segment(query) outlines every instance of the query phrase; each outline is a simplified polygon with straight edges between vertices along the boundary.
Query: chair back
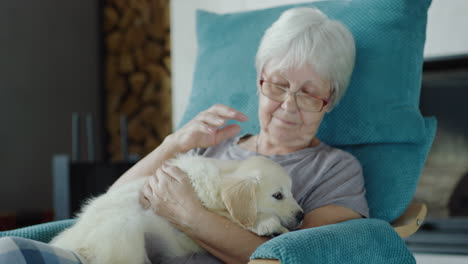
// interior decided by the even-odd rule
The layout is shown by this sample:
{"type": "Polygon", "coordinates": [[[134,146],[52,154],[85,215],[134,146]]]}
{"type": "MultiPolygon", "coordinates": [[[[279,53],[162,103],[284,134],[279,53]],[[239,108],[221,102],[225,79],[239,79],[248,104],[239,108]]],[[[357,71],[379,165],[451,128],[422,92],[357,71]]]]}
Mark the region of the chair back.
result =
{"type": "Polygon", "coordinates": [[[363,167],[371,216],[392,222],[404,211],[413,197],[422,168],[435,135],[436,123],[435,118],[424,118],[419,111],[419,102],[428,7],[431,0],[356,0],[352,1],[323,1],[222,15],[203,11],[197,12],[197,38],[198,50],[191,97],[179,128],[201,111],[216,103],[225,104],[241,111],[249,116],[249,122],[241,123],[242,133],[259,133],[257,88],[256,84],[255,57],[260,40],[266,29],[287,9],[300,6],[310,6],[318,8],[331,18],[338,20],[348,27],[353,34],[356,44],[356,63],[350,84],[344,98],[323,120],[317,135],[323,142],[350,152],[358,158],[363,167]]]}

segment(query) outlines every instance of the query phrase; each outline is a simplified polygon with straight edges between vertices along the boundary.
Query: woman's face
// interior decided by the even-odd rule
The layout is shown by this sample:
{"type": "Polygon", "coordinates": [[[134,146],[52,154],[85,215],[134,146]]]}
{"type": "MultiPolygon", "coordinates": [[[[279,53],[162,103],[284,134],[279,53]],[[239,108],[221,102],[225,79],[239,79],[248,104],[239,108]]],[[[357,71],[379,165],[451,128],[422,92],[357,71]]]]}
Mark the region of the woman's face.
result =
{"type": "MultiPolygon", "coordinates": [[[[267,97],[259,90],[259,117],[262,133],[267,135],[269,140],[276,144],[298,145],[305,144],[311,140],[315,135],[322,119],[327,110],[327,106],[320,112],[311,112],[305,111],[299,108],[296,102],[296,98],[292,93],[282,102],[272,100],[267,97]]],[[[305,65],[299,68],[292,69],[285,71],[270,71],[267,63],[260,78],[263,80],[274,83],[286,88],[291,92],[296,92],[300,91],[323,99],[328,99],[331,93],[330,82],[320,78],[311,65],[305,65]]],[[[261,89],[259,82],[257,89],[261,89]]]]}

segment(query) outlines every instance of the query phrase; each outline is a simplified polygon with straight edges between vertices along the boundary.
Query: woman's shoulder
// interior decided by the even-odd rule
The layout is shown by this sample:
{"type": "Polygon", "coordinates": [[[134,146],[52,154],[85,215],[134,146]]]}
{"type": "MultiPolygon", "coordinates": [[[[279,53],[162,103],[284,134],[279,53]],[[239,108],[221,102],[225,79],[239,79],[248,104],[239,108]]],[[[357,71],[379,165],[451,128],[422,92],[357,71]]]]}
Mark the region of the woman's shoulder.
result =
{"type": "Polygon", "coordinates": [[[351,153],[339,148],[331,146],[321,141],[318,145],[294,152],[283,156],[289,159],[289,158],[303,160],[317,159],[322,160],[346,160],[355,162],[359,162],[351,153]]]}
{"type": "Polygon", "coordinates": [[[331,146],[322,142],[319,145],[311,149],[307,149],[289,157],[284,160],[280,160],[282,164],[292,164],[295,166],[302,167],[305,169],[312,169],[320,174],[325,174],[330,171],[338,169],[347,170],[358,171],[362,170],[360,162],[354,155],[347,151],[336,147],[331,146]]]}
{"type": "Polygon", "coordinates": [[[339,157],[340,159],[349,160],[353,160],[357,162],[358,162],[357,158],[351,153],[343,149],[336,147],[331,146],[324,143],[321,143],[325,145],[324,149],[326,149],[326,152],[329,154],[327,155],[339,157]]]}
{"type": "Polygon", "coordinates": [[[359,160],[351,153],[343,149],[335,147],[330,146],[325,144],[326,146],[324,149],[327,154],[328,159],[335,160],[333,161],[338,162],[342,164],[346,164],[350,165],[361,166],[359,160]]]}

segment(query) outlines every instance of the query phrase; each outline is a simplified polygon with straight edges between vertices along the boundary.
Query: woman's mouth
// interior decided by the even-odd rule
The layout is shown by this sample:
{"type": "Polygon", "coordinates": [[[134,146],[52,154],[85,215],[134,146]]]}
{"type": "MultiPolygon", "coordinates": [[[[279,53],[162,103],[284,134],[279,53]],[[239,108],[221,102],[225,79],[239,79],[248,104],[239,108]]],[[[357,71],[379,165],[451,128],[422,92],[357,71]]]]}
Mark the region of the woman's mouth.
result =
{"type": "Polygon", "coordinates": [[[281,123],[286,125],[293,126],[298,125],[298,123],[289,121],[276,117],[275,118],[281,122],[281,123]]]}

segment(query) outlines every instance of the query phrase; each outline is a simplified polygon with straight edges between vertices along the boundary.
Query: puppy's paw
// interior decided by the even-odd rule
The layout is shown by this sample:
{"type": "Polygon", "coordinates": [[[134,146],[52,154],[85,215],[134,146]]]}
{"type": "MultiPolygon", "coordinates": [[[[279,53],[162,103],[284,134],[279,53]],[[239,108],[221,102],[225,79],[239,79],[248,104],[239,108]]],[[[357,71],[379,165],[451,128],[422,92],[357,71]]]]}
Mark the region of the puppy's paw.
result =
{"type": "Polygon", "coordinates": [[[252,228],[252,231],[256,233],[260,236],[271,236],[269,237],[277,236],[284,233],[289,232],[289,230],[282,226],[278,219],[274,218],[269,218],[262,221],[259,221],[257,225],[256,226],[252,228]]]}
{"type": "Polygon", "coordinates": [[[87,247],[81,247],[77,249],[76,248],[76,253],[77,253],[81,261],[85,261],[87,263],[92,263],[93,261],[96,257],[94,254],[94,252],[87,247]]]}
{"type": "Polygon", "coordinates": [[[277,236],[285,233],[290,232],[288,229],[283,226],[282,226],[276,231],[278,232],[273,233],[273,236],[277,236]]]}

